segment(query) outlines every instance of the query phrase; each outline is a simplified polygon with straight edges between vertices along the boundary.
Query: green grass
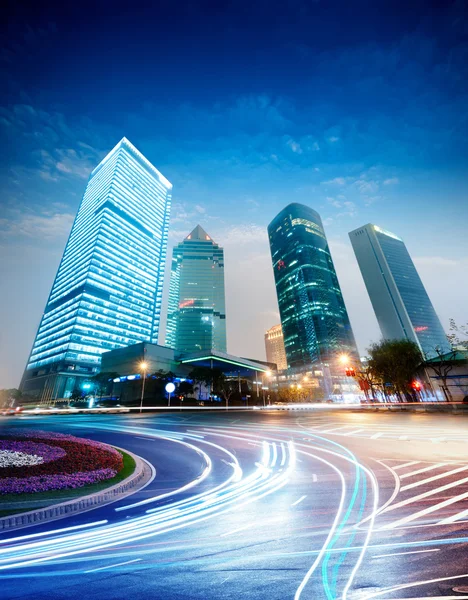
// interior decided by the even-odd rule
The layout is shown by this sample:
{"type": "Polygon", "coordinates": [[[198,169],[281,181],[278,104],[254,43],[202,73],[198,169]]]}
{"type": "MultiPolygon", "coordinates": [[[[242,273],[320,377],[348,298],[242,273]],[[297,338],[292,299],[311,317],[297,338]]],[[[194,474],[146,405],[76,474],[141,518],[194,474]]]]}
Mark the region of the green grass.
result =
{"type": "Polygon", "coordinates": [[[58,503],[67,501],[91,494],[99,492],[120,482],[127,478],[134,472],[136,464],[133,457],[123,451],[119,450],[123,457],[123,468],[111,479],[78,488],[25,494],[10,494],[0,496],[0,506],[4,503],[29,503],[21,508],[13,508],[6,510],[0,510],[0,517],[8,516],[41,508],[58,503]]]}

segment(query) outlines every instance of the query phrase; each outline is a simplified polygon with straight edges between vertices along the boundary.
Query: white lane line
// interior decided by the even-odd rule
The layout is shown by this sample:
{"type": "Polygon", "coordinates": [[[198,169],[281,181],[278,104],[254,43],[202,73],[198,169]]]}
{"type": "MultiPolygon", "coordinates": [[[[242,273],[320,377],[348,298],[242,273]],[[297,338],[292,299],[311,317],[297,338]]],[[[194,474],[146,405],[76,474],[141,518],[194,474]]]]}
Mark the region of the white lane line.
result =
{"type": "Polygon", "coordinates": [[[117,567],[122,566],[140,561],[143,560],[140,558],[136,558],[138,559],[135,559],[120,563],[103,567],[98,568],[85,571],[85,573],[91,573],[100,571],[117,567]]]}
{"type": "Polygon", "coordinates": [[[431,442],[434,443],[441,443],[439,442],[445,441],[446,438],[445,437],[441,437],[439,438],[431,438],[431,442]]]}
{"type": "Polygon", "coordinates": [[[133,436],[137,439],[139,439],[147,441],[154,441],[154,438],[150,437],[145,437],[137,436],[133,436]]]}
{"type": "Polygon", "coordinates": [[[312,480],[313,482],[317,482],[318,478],[316,474],[313,474],[312,476],[312,480]]]}
{"type": "Polygon", "coordinates": [[[298,504],[304,500],[307,496],[308,495],[304,495],[301,497],[293,503],[292,502],[291,507],[298,505],[298,504]]]}
{"type": "Polygon", "coordinates": [[[460,472],[468,469],[468,466],[463,466],[456,469],[449,471],[412,483],[405,486],[401,487],[400,491],[403,491],[438,480],[446,477],[460,472]]]}
{"type": "Polygon", "coordinates": [[[438,468],[445,466],[446,466],[446,463],[439,463],[431,465],[430,465],[412,472],[406,473],[400,476],[400,479],[404,479],[410,477],[438,468]]]}
{"type": "Polygon", "coordinates": [[[234,419],[236,420],[232,420],[231,423],[232,424],[236,423],[240,421],[240,419],[234,419]]]}
{"type": "Polygon", "coordinates": [[[406,517],[392,523],[388,525],[381,527],[381,530],[393,529],[400,526],[404,524],[415,520],[421,517],[441,509],[466,498],[468,498],[468,492],[459,495],[448,499],[444,501],[422,510],[412,514],[406,517]]]}
{"type": "Polygon", "coordinates": [[[403,552],[384,554],[379,555],[375,555],[371,558],[377,558],[388,557],[406,555],[424,553],[440,551],[439,547],[436,549],[432,549],[413,551],[403,552]]]}
{"type": "Polygon", "coordinates": [[[395,470],[403,469],[404,468],[415,465],[415,464],[419,464],[420,461],[411,461],[409,462],[395,466],[392,468],[395,470]]]}
{"type": "Polygon", "coordinates": [[[408,436],[407,435],[403,435],[398,438],[403,441],[408,440],[408,436]]]}
{"type": "Polygon", "coordinates": [[[251,526],[251,524],[249,524],[238,528],[224,533],[219,536],[219,537],[223,537],[227,536],[232,535],[250,528],[251,526]]]}
{"type": "Polygon", "coordinates": [[[372,435],[370,439],[377,439],[383,435],[383,432],[379,432],[377,433],[372,435]]]}
{"type": "Polygon", "coordinates": [[[457,522],[467,516],[468,516],[468,509],[453,515],[438,522],[437,525],[441,525],[450,524],[456,522],[457,522]]]}
{"type": "Polygon", "coordinates": [[[355,434],[366,430],[362,429],[357,429],[352,431],[351,431],[344,434],[346,436],[354,435],[355,434]]]}

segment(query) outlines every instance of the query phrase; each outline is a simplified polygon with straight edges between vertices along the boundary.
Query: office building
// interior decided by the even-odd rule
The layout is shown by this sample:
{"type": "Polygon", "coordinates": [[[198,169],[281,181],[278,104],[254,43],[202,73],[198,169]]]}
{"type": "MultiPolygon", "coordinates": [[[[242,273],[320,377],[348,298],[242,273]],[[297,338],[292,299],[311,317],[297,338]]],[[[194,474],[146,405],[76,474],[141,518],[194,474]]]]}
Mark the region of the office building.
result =
{"type": "Polygon", "coordinates": [[[285,351],[283,334],[281,324],[271,327],[265,334],[265,345],[267,362],[274,363],[276,364],[279,371],[287,369],[287,361],[285,351]]]}
{"type": "Polygon", "coordinates": [[[99,370],[102,352],[145,341],[157,343],[159,328],[172,184],[124,137],[92,172],[71,231],[32,349],[21,385],[22,391],[46,401],[70,396],[73,389],[80,384],[79,378],[90,377],[99,370]]]}
{"type": "Polygon", "coordinates": [[[180,352],[195,352],[203,350],[226,352],[226,327],[224,273],[224,251],[198,224],[193,231],[173,249],[166,334],[166,345],[180,352]]]}
{"type": "Polygon", "coordinates": [[[403,241],[396,235],[373,224],[368,224],[349,233],[352,245],[384,339],[408,339],[414,341],[428,358],[436,356],[435,348],[439,348],[442,353],[448,352],[450,347],[444,331],[413,262],[403,241]]]}
{"type": "Polygon", "coordinates": [[[304,371],[312,365],[323,365],[330,369],[331,374],[343,370],[338,364],[338,355],[345,353],[352,359],[359,360],[351,327],[320,216],[317,212],[302,204],[294,203],[289,205],[278,214],[268,227],[269,240],[287,361],[289,368],[304,371]]]}

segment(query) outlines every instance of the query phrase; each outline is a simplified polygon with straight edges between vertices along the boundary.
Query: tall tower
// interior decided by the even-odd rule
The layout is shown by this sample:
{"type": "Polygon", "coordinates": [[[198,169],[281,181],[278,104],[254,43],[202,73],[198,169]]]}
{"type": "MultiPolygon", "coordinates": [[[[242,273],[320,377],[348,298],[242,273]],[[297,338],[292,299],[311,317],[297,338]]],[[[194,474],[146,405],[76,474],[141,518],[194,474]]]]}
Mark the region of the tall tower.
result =
{"type": "Polygon", "coordinates": [[[74,387],[78,385],[77,377],[90,377],[98,371],[102,352],[144,341],[157,341],[159,328],[172,184],[124,137],[92,172],[71,231],[31,352],[21,384],[23,392],[37,396],[45,401],[69,396],[74,387]]]}
{"type": "Polygon", "coordinates": [[[268,330],[265,334],[265,345],[267,362],[276,363],[278,371],[287,369],[287,361],[285,351],[283,334],[281,325],[275,325],[268,330]]]}
{"type": "Polygon", "coordinates": [[[181,352],[216,351],[226,352],[226,328],[224,274],[224,252],[198,224],[193,231],[180,243],[174,248],[173,253],[169,294],[166,345],[181,352]]]}
{"type": "Polygon", "coordinates": [[[349,233],[352,245],[372,304],[384,339],[408,339],[414,341],[428,358],[436,356],[436,348],[445,353],[451,350],[444,331],[417,271],[404,243],[398,236],[373,224],[368,224],[349,233]]]}
{"type": "Polygon", "coordinates": [[[302,370],[312,365],[322,364],[330,368],[331,373],[339,371],[337,360],[339,354],[345,353],[354,359],[358,359],[354,337],[320,217],[317,212],[302,204],[292,203],[282,210],[268,226],[269,239],[286,355],[289,368],[302,370]]]}

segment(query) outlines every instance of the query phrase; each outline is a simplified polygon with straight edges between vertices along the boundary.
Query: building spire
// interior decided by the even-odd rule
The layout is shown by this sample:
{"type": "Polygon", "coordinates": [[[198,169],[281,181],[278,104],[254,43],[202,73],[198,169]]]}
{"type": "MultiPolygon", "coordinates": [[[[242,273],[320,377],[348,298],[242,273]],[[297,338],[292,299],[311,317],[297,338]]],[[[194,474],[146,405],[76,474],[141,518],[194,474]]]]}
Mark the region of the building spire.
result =
{"type": "Polygon", "coordinates": [[[194,229],[186,238],[188,240],[195,241],[193,240],[202,241],[213,241],[212,239],[200,225],[197,225],[194,229]]]}

